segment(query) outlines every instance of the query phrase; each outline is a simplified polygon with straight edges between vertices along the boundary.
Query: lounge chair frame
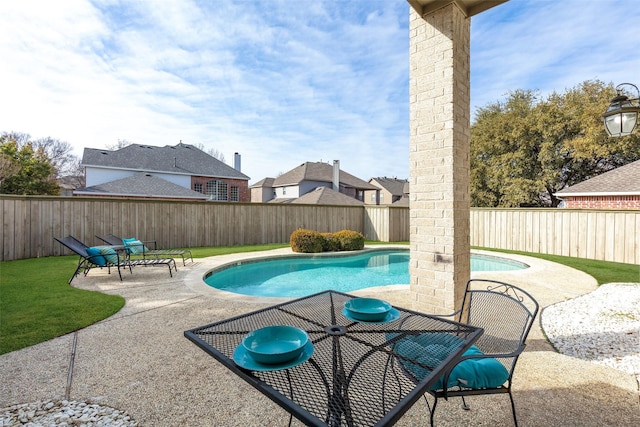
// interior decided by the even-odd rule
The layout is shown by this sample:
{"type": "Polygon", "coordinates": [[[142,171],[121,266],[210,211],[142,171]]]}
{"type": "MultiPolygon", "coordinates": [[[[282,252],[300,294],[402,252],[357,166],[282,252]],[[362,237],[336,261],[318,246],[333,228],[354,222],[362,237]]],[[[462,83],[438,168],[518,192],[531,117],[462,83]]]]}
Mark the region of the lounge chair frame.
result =
{"type": "MultiPolygon", "coordinates": [[[[186,263],[186,259],[190,259],[193,263],[193,259],[191,251],[187,249],[157,249],[157,242],[154,240],[149,240],[147,241],[141,241],[143,245],[141,254],[143,259],[150,258],[155,259],[161,256],[166,256],[174,258],[180,256],[185,267],[186,263]],[[154,248],[146,251],[145,246],[151,246],[154,248]]],[[[123,239],[113,234],[110,234],[106,236],[97,235],[95,237],[111,246],[124,246],[123,239]]]]}
{"type": "Polygon", "coordinates": [[[109,275],[112,267],[117,268],[120,280],[122,280],[121,268],[129,268],[130,273],[132,273],[132,267],[141,265],[144,266],[159,266],[166,265],[169,269],[170,277],[172,277],[172,268],[177,272],[176,261],[172,258],[137,259],[133,260],[129,259],[119,247],[116,251],[117,259],[117,263],[109,262],[105,257],[106,263],[103,267],[96,262],[96,257],[103,257],[103,255],[89,255],[87,252],[88,246],[73,236],[69,235],[63,238],[53,238],[58,242],[79,256],[78,263],[76,269],[68,282],[70,284],[77,275],[82,271],[86,277],[90,269],[107,267],[109,275]]]}

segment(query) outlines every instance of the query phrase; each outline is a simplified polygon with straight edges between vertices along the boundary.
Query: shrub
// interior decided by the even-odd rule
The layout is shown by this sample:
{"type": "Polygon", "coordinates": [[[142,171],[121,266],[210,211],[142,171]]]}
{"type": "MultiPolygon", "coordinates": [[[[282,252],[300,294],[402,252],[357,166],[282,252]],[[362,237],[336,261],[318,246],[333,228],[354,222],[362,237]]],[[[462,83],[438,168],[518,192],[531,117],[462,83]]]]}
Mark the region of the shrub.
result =
{"type": "Polygon", "coordinates": [[[326,232],[321,234],[323,238],[322,247],[323,252],[327,252],[338,251],[340,250],[340,242],[333,233],[326,232]]]}
{"type": "Polygon", "coordinates": [[[345,251],[362,250],[364,246],[365,239],[363,234],[356,231],[348,230],[342,230],[334,233],[334,237],[339,241],[340,245],[340,250],[345,251]]]}
{"type": "Polygon", "coordinates": [[[305,229],[297,229],[290,235],[290,243],[291,247],[294,252],[309,253],[317,253],[323,251],[323,242],[324,240],[322,236],[319,232],[305,229]]]}

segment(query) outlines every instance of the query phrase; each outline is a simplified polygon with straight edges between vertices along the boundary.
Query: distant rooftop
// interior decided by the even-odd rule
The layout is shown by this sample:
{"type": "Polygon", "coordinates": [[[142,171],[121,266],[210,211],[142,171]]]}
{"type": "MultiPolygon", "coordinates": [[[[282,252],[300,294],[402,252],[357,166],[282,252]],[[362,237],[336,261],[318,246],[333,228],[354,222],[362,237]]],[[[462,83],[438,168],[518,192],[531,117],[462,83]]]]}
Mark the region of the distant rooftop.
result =
{"type": "Polygon", "coordinates": [[[392,194],[396,196],[401,196],[408,192],[408,180],[404,179],[393,178],[387,177],[375,177],[370,180],[370,182],[373,181],[377,182],[379,185],[388,191],[392,194]]]}
{"type": "Polygon", "coordinates": [[[291,201],[292,204],[306,204],[329,205],[335,205],[362,206],[363,202],[351,197],[326,187],[319,187],[314,190],[309,192],[298,198],[291,201]]]}
{"type": "MultiPolygon", "coordinates": [[[[304,181],[327,182],[333,182],[333,165],[321,162],[306,162],[276,178],[273,183],[273,187],[296,185],[304,181]]],[[[348,173],[341,169],[339,176],[340,184],[346,187],[368,190],[375,190],[379,188],[348,173]]]]}
{"type": "Polygon", "coordinates": [[[117,150],[109,150],[88,148],[84,149],[82,164],[84,166],[124,169],[149,172],[165,172],[179,174],[248,180],[248,176],[192,145],[180,143],[176,145],[160,147],[147,145],[133,144],[117,150]]]}
{"type": "Polygon", "coordinates": [[[75,196],[95,196],[99,195],[104,196],[133,197],[149,197],[191,199],[199,199],[206,200],[207,196],[201,193],[196,192],[147,173],[142,172],[131,176],[97,185],[79,189],[73,192],[75,196]]]}
{"type": "Polygon", "coordinates": [[[640,160],[638,160],[579,183],[555,193],[558,197],[577,196],[618,195],[635,195],[640,194],[640,160]]]}

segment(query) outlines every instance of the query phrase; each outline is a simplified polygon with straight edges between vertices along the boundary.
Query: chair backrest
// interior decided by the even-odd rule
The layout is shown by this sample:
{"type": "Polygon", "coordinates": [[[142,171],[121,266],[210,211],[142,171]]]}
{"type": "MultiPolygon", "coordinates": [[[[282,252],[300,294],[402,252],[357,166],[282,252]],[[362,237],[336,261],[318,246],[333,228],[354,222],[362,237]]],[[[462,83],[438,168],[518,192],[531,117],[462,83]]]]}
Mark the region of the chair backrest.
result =
{"type": "Polygon", "coordinates": [[[112,246],[118,246],[123,245],[123,243],[122,239],[112,234],[107,235],[109,236],[95,236],[99,239],[112,246]]]}
{"type": "MultiPolygon", "coordinates": [[[[527,292],[515,286],[498,281],[478,279],[471,279],[467,284],[462,308],[459,320],[464,323],[483,328],[484,332],[478,340],[475,345],[485,353],[501,353],[506,354],[522,350],[539,308],[537,301],[527,292]]],[[[512,369],[515,360],[511,361],[501,360],[507,367],[512,369]]]]}
{"type": "Polygon", "coordinates": [[[63,238],[53,238],[57,241],[72,251],[81,256],[88,259],[89,256],[86,250],[87,246],[83,243],[77,239],[70,235],[63,238]]]}

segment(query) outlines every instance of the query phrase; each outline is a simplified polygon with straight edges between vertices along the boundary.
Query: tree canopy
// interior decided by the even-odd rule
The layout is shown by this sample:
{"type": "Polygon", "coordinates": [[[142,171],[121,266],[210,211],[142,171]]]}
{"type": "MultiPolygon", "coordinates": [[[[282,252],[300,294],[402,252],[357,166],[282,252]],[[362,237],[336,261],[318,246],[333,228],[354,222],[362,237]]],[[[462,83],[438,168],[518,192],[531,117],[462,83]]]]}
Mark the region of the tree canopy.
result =
{"type": "Polygon", "coordinates": [[[633,161],[640,159],[640,137],[638,132],[622,138],[615,138],[607,136],[601,117],[615,94],[614,87],[599,81],[587,81],[563,93],[553,93],[542,100],[537,91],[521,90],[510,92],[505,101],[493,103],[479,109],[471,129],[471,206],[484,207],[558,206],[560,200],[553,195],[557,191],[633,161]]]}
{"type": "Polygon", "coordinates": [[[71,154],[72,148],[70,144],[49,137],[32,141],[28,134],[18,133],[6,133],[0,134],[0,193],[7,194],[34,195],[57,195],[61,191],[56,178],[70,174],[78,174],[78,159],[71,154]]]}

